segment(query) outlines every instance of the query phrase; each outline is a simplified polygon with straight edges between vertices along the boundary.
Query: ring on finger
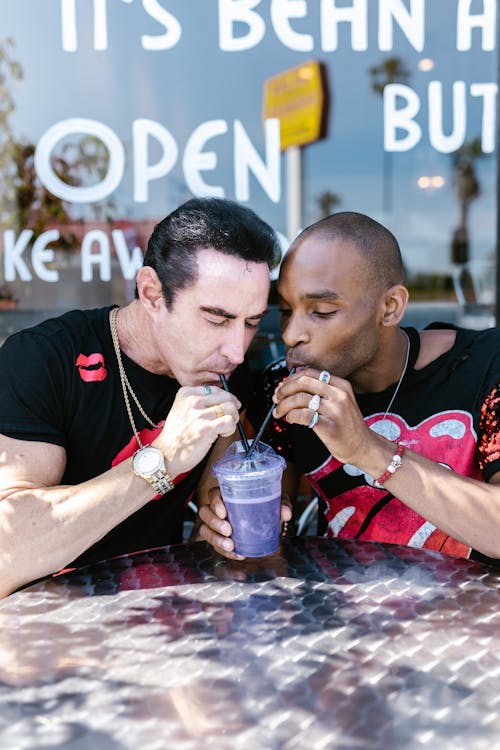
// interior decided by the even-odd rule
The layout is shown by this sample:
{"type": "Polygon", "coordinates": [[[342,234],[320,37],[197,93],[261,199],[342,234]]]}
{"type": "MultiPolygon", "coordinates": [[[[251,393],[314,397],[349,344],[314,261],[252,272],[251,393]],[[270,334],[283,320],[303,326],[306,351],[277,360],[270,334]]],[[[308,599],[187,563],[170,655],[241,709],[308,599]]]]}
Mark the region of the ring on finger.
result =
{"type": "Polygon", "coordinates": [[[220,404],[217,404],[215,408],[216,408],[215,417],[218,418],[222,417],[226,414],[224,412],[223,405],[219,403],[220,404]]]}
{"type": "Polygon", "coordinates": [[[210,386],[205,384],[203,387],[206,395],[210,395],[212,391],[211,387],[210,386]]]}
{"type": "Polygon", "coordinates": [[[315,427],[318,421],[319,417],[319,415],[317,411],[315,411],[314,410],[313,415],[308,425],[308,428],[311,429],[315,427]]]}
{"type": "Polygon", "coordinates": [[[324,383],[328,384],[330,380],[330,373],[324,370],[320,373],[320,374],[318,378],[320,382],[324,382],[324,383]]]}
{"type": "Polygon", "coordinates": [[[310,400],[308,406],[308,408],[315,412],[317,412],[319,408],[320,404],[321,397],[317,394],[315,394],[310,400]]]}

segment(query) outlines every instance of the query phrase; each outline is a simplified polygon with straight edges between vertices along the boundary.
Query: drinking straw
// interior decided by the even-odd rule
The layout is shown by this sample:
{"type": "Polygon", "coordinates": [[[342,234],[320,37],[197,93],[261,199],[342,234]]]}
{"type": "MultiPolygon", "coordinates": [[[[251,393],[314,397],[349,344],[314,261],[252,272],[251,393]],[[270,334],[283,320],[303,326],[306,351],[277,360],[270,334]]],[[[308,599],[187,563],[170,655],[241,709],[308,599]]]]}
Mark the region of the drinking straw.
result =
{"type": "MultiPolygon", "coordinates": [[[[243,445],[246,454],[248,454],[250,448],[241,420],[238,420],[237,426],[238,428],[243,445]]],[[[222,372],[219,376],[221,383],[223,387],[226,392],[231,392],[228,385],[227,380],[222,372]]]]}
{"type": "MultiPolygon", "coordinates": [[[[258,431],[254,439],[250,448],[246,452],[245,458],[249,459],[254,451],[263,434],[272,415],[272,413],[276,405],[273,403],[266,415],[261,426],[258,431]]],[[[296,368],[294,366],[290,371],[290,375],[294,373],[296,368]]]]}

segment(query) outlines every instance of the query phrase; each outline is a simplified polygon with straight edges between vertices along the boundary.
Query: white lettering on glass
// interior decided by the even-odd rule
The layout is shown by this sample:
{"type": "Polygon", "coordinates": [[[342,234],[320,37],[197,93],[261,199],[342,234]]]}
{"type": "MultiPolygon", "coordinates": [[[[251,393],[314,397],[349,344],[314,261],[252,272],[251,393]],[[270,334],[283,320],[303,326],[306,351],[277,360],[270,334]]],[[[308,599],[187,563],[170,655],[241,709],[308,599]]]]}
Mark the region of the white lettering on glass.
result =
{"type": "Polygon", "coordinates": [[[218,8],[219,32],[219,46],[222,51],[241,51],[250,49],[260,43],[265,33],[265,25],[263,19],[253,9],[259,4],[261,0],[219,0],[218,8]],[[235,24],[244,25],[249,29],[245,34],[236,35],[235,24]]]}
{"type": "Polygon", "coordinates": [[[383,94],[384,116],[384,147],[386,151],[408,151],[418,143],[421,137],[421,128],[414,120],[420,109],[420,101],[418,95],[408,86],[401,84],[388,84],[384,89],[383,94]],[[405,135],[400,138],[396,137],[398,129],[404,131],[405,135]],[[398,99],[405,102],[404,106],[397,107],[398,99]]]}
{"type": "Polygon", "coordinates": [[[406,7],[402,0],[380,0],[379,5],[378,38],[379,49],[385,51],[391,51],[393,47],[393,19],[397,23],[414,49],[419,52],[423,51],[425,43],[425,0],[410,0],[410,10],[406,7]]]}
{"type": "Polygon", "coordinates": [[[91,282],[93,278],[92,266],[98,266],[99,272],[99,277],[101,281],[111,281],[111,258],[109,238],[103,230],[95,229],[86,233],[83,239],[81,247],[81,276],[82,282],[91,282]],[[97,245],[97,252],[93,251],[93,245],[97,245]]]}
{"type": "MultiPolygon", "coordinates": [[[[67,52],[76,52],[78,48],[78,40],[76,10],[76,0],[61,0],[61,10],[62,44],[63,50],[67,52]]],[[[106,50],[108,46],[107,15],[106,0],[93,0],[94,34],[94,49],[100,51],[106,50]]]]}
{"type": "Polygon", "coordinates": [[[281,164],[280,151],[280,123],[278,118],[267,119],[264,124],[266,145],[266,155],[264,163],[251,142],[243,126],[238,120],[234,122],[234,145],[235,183],[236,200],[244,202],[248,201],[250,197],[249,172],[252,171],[269,198],[275,203],[279,202],[281,194],[280,168],[281,164]]]}
{"type": "Polygon", "coordinates": [[[335,6],[334,0],[322,0],[321,5],[321,23],[322,47],[323,51],[333,51],[337,49],[338,45],[338,24],[342,22],[351,23],[351,45],[353,50],[358,51],[363,51],[367,49],[368,45],[367,18],[367,0],[352,0],[352,6],[338,7],[335,6]]]}
{"type": "Polygon", "coordinates": [[[483,0],[483,13],[471,14],[472,0],[458,0],[457,11],[457,41],[456,45],[458,51],[467,51],[471,49],[472,45],[472,28],[481,28],[481,49],[484,51],[493,51],[495,47],[496,17],[496,0],[483,0]]]}
{"type": "MultiPolygon", "coordinates": [[[[428,88],[428,128],[429,140],[433,148],[442,153],[451,153],[461,147],[467,137],[467,89],[464,81],[457,81],[452,84],[450,98],[451,106],[450,127],[447,135],[444,131],[445,117],[443,99],[443,84],[439,81],[431,81],[428,88]]],[[[415,119],[420,111],[421,105],[420,98],[414,90],[404,84],[389,84],[384,89],[384,148],[388,151],[407,151],[417,145],[422,135],[422,127],[415,119]]],[[[481,150],[485,153],[491,153],[495,147],[496,97],[499,89],[495,83],[472,83],[470,87],[470,97],[482,98],[481,150]]]]}
{"type": "Polygon", "coordinates": [[[449,135],[445,135],[443,131],[443,87],[441,82],[434,81],[429,84],[428,94],[429,116],[429,139],[432,146],[441,153],[451,153],[459,149],[465,140],[466,132],[466,87],[463,81],[455,81],[452,88],[452,128],[449,135]]]}
{"type": "Polygon", "coordinates": [[[141,248],[136,245],[130,253],[124,234],[122,230],[114,229],[111,234],[119,263],[124,279],[129,280],[134,279],[138,270],[142,267],[143,259],[141,248]]]}
{"type": "Polygon", "coordinates": [[[16,239],[14,230],[6,230],[4,233],[4,278],[7,283],[16,280],[16,273],[21,281],[32,281],[32,276],[27,265],[22,256],[30,241],[33,235],[33,230],[24,229],[17,240],[16,239]]]}
{"type": "Polygon", "coordinates": [[[31,256],[33,269],[36,274],[41,280],[53,283],[59,281],[59,272],[55,269],[47,268],[45,264],[53,263],[55,256],[54,249],[46,247],[49,243],[59,240],[60,234],[57,229],[51,229],[44,232],[38,236],[34,243],[31,256]]]}
{"type": "Polygon", "coordinates": [[[178,149],[175,140],[169,131],[160,124],[152,120],[141,118],[133,121],[133,140],[134,194],[134,202],[146,202],[149,197],[149,183],[162,177],[169,173],[177,161],[178,149]],[[154,137],[162,148],[162,157],[154,164],[149,164],[148,159],[148,147],[150,137],[154,137]]]}
{"type": "Polygon", "coordinates": [[[221,186],[212,186],[205,182],[201,176],[200,172],[214,170],[217,166],[217,154],[212,151],[202,152],[207,140],[227,133],[228,127],[225,120],[212,120],[204,123],[195,129],[187,142],[183,159],[183,169],[186,182],[191,192],[196,195],[203,195],[222,198],[226,194],[221,186]]]}
{"type": "Polygon", "coordinates": [[[142,0],[145,11],[165,28],[165,33],[159,36],[144,35],[141,37],[142,45],[145,50],[163,50],[173,48],[179,41],[182,34],[181,26],[178,20],[170,13],[156,0],[142,0]]]}
{"type": "Polygon", "coordinates": [[[312,36],[308,34],[299,33],[292,28],[290,22],[290,18],[304,18],[307,14],[307,3],[303,0],[272,0],[271,7],[271,18],[274,29],[279,40],[287,47],[292,50],[300,52],[311,52],[314,48],[314,40],[312,36]]]}
{"type": "Polygon", "coordinates": [[[65,201],[78,203],[99,201],[110,195],[122,180],[125,162],[125,155],[124,148],[119,138],[109,127],[95,120],[80,118],[70,118],[59,122],[51,127],[43,134],[38,143],[35,152],[35,169],[42,184],[55,195],[65,201]],[[108,149],[109,159],[107,173],[103,180],[94,186],[73,186],[63,182],[53,170],[51,162],[51,155],[54,148],[61,139],[76,133],[81,133],[94,136],[102,141],[108,149]]]}

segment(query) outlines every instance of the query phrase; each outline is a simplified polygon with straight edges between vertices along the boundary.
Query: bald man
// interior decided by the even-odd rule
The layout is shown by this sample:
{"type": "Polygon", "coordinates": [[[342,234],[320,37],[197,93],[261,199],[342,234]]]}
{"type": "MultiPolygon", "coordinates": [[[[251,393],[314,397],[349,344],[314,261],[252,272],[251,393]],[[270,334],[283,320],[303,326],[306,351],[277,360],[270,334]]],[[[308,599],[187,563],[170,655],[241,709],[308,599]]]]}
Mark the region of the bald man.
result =
{"type": "MultiPolygon", "coordinates": [[[[257,426],[272,399],[276,408],[266,438],[288,461],[287,488],[293,496],[297,476],[306,475],[320,501],[320,533],[333,537],[387,542],[437,550],[464,557],[486,558],[498,565],[500,552],[500,330],[472,331],[437,322],[422,331],[400,326],[408,301],[400,250],[395,237],[379,223],[360,213],[342,212],[323,219],[304,230],[293,243],[282,264],[278,286],[282,333],[287,359],[270,366],[264,375],[261,394],[249,415],[257,426]]],[[[231,532],[218,491],[210,491],[211,503],[200,510],[200,534],[225,555],[232,556],[231,532]]]]}

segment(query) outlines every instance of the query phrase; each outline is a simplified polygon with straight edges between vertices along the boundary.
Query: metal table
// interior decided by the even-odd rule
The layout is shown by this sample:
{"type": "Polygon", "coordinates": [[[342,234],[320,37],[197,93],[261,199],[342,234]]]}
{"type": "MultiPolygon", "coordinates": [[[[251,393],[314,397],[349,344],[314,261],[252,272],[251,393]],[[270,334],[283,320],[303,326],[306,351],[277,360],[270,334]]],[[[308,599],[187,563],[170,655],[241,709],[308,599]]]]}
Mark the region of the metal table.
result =
{"type": "Polygon", "coordinates": [[[378,544],[308,538],[284,539],[279,553],[260,560],[237,562],[222,561],[205,543],[160,549],[127,556],[39,582],[0,601],[0,746],[2,750],[43,748],[73,750],[151,750],[208,748],[266,750],[382,748],[487,749],[500,747],[500,570],[431,552],[378,544]]]}

